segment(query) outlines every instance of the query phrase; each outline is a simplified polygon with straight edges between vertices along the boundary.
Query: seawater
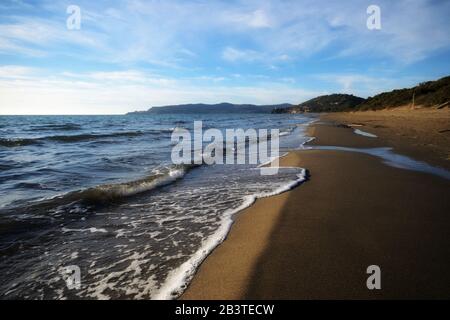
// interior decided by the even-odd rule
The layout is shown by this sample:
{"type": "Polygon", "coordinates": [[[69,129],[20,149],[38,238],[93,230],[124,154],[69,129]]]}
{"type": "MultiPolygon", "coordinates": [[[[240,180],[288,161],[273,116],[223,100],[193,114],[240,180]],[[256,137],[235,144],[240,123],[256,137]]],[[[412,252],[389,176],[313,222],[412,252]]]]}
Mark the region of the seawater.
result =
{"type": "Polygon", "coordinates": [[[114,116],[0,116],[0,298],[55,299],[173,299],[181,294],[193,276],[198,265],[225,237],[237,212],[249,206],[258,198],[277,194],[290,189],[303,181],[305,173],[302,168],[280,168],[277,175],[261,176],[257,165],[172,165],[170,156],[173,145],[170,138],[172,131],[178,128],[193,129],[194,121],[202,120],[204,128],[231,129],[280,129],[280,154],[301,146],[308,139],[303,131],[312,119],[299,115],[234,114],[230,115],[138,115],[114,116]],[[77,265],[81,272],[81,288],[69,290],[64,279],[65,267],[77,265]]]}

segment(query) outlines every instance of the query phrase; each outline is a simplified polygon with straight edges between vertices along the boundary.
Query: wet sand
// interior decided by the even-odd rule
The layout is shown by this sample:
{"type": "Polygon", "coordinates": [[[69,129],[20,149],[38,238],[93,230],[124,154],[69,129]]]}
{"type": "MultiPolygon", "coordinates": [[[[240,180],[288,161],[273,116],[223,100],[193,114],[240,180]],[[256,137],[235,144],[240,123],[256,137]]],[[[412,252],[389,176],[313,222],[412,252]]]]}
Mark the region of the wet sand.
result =
{"type": "MultiPolygon", "coordinates": [[[[376,157],[359,153],[340,151],[306,150],[293,152],[280,160],[280,165],[308,168],[309,179],[299,187],[277,196],[258,200],[253,206],[240,213],[227,238],[202,264],[182,299],[295,299],[450,298],[450,199],[449,195],[450,181],[429,174],[389,167],[376,157]],[[381,269],[381,290],[368,290],[366,286],[366,268],[370,265],[378,265],[381,269]]],[[[369,138],[354,134],[352,129],[337,126],[333,124],[317,124],[310,128],[310,134],[318,138],[311,144],[336,145],[360,148],[385,146],[386,140],[369,138]]]]}
{"type": "Polygon", "coordinates": [[[405,154],[419,160],[424,160],[431,164],[445,168],[450,171],[450,108],[439,109],[433,108],[420,108],[412,110],[410,107],[403,107],[385,110],[358,112],[348,112],[332,113],[322,116],[322,120],[349,125],[357,125],[353,128],[376,134],[380,143],[392,147],[401,154],[405,154]]]}

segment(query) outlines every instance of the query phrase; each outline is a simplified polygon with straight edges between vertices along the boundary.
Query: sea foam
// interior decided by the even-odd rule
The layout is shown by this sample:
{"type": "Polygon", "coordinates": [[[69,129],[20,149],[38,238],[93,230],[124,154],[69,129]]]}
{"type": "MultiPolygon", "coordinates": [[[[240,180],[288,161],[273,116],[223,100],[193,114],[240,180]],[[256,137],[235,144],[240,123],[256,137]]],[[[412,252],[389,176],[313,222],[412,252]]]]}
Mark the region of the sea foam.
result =
{"type": "MultiPolygon", "coordinates": [[[[175,299],[181,295],[187,287],[188,284],[192,279],[198,267],[209,254],[219,245],[225,240],[234,222],[233,217],[239,212],[249,207],[258,199],[277,195],[290,190],[297,186],[306,180],[306,169],[298,168],[301,172],[297,175],[297,179],[290,182],[272,191],[246,196],[242,199],[242,203],[238,208],[227,210],[223,213],[221,225],[211,236],[204,240],[200,248],[184,263],[169,273],[164,283],[152,297],[152,299],[161,300],[175,299]]],[[[279,167],[280,170],[286,167],[279,167]]]]}

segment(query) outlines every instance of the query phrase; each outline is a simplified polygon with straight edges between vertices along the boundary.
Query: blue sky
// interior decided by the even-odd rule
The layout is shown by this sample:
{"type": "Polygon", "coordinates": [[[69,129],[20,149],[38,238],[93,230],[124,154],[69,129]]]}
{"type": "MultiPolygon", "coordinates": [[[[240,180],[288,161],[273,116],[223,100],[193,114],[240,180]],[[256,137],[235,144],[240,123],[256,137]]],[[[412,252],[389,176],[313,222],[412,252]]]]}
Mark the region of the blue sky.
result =
{"type": "Polygon", "coordinates": [[[112,114],[145,109],[158,105],[201,102],[210,103],[224,102],[266,104],[289,102],[298,103],[318,95],[338,92],[349,93],[365,97],[396,88],[411,86],[419,82],[439,78],[450,74],[450,1],[425,0],[283,1],[253,1],[171,0],[151,1],[138,0],[118,1],[47,1],[3,0],[0,4],[0,114],[112,114]],[[381,30],[369,30],[366,25],[368,5],[377,4],[381,10],[381,30]],[[77,5],[81,10],[81,29],[69,30],[66,26],[68,5],[77,5]]]}

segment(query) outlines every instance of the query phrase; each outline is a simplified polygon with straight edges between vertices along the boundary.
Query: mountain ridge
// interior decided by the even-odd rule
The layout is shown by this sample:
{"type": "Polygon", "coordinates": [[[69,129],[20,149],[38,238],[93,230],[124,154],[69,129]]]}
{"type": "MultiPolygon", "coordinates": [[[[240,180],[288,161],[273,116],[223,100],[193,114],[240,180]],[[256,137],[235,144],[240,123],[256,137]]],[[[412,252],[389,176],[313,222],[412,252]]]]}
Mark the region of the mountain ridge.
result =
{"type": "Polygon", "coordinates": [[[272,110],[278,108],[287,108],[293,105],[285,103],[283,104],[265,105],[243,104],[235,104],[224,102],[220,103],[214,104],[196,103],[198,104],[182,104],[178,105],[156,106],[144,111],[130,112],[126,114],[169,114],[173,113],[180,114],[194,114],[199,113],[206,114],[217,113],[221,114],[226,113],[271,113],[272,110]]]}
{"type": "Polygon", "coordinates": [[[350,94],[337,93],[333,94],[319,96],[296,105],[286,103],[282,104],[266,105],[242,104],[234,104],[225,102],[214,104],[206,104],[202,103],[161,106],[156,106],[144,111],[130,112],[126,114],[200,114],[251,113],[310,113],[331,112],[386,109],[407,105],[414,107],[419,106],[426,107],[437,106],[439,109],[450,105],[450,75],[436,80],[423,82],[413,87],[394,90],[380,93],[366,99],[350,94]]]}

